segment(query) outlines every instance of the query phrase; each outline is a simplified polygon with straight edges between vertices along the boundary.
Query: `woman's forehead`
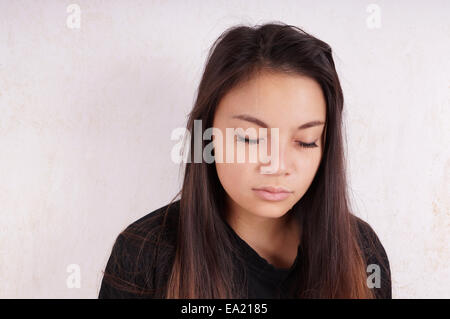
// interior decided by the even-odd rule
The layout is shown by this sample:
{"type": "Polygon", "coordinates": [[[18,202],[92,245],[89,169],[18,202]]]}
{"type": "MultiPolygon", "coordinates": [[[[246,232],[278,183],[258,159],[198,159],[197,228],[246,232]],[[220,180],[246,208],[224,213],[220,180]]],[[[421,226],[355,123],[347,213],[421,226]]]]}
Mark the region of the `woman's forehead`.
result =
{"type": "Polygon", "coordinates": [[[232,120],[236,115],[245,114],[255,117],[262,120],[270,126],[276,125],[279,122],[283,122],[282,126],[291,122],[295,125],[299,125],[304,122],[316,120],[321,121],[325,121],[326,111],[326,104],[321,87],[316,81],[308,77],[275,73],[269,73],[260,75],[230,90],[220,101],[216,115],[222,118],[220,120],[232,120]]]}

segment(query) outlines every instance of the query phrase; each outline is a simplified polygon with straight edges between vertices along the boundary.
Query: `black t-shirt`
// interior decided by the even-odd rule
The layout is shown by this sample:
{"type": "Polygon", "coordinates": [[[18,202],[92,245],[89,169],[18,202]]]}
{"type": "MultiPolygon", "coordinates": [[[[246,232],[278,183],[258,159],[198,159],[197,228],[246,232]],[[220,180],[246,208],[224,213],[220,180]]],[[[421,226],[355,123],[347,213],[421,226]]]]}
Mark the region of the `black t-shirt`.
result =
{"type": "MultiPolygon", "coordinates": [[[[170,205],[168,212],[166,226],[163,233],[163,238],[165,245],[160,249],[165,257],[164,262],[156,262],[153,267],[154,271],[150,279],[146,267],[154,248],[151,243],[143,246],[135,244],[148,234],[149,227],[161,227],[164,213],[168,205],[160,208],[148,214],[129,225],[125,230],[136,236],[128,237],[120,233],[114,244],[105,269],[105,274],[111,274],[123,279],[124,288],[110,285],[103,277],[98,298],[163,298],[163,288],[168,281],[175,250],[176,233],[179,213],[179,199],[170,205]],[[161,288],[158,293],[150,295],[128,292],[129,287],[133,288],[142,287],[161,288]]],[[[245,258],[248,288],[248,298],[292,298],[285,294],[294,271],[302,261],[302,244],[298,247],[296,259],[290,268],[277,268],[262,257],[249,245],[225,222],[226,227],[245,258]]],[[[362,248],[367,264],[384,264],[387,269],[381,268],[381,288],[374,288],[376,298],[392,298],[391,287],[391,278],[388,258],[384,248],[373,230],[367,223],[356,217],[359,229],[362,235],[362,248]],[[368,244],[369,240],[375,241],[376,252],[371,251],[368,244]]]]}

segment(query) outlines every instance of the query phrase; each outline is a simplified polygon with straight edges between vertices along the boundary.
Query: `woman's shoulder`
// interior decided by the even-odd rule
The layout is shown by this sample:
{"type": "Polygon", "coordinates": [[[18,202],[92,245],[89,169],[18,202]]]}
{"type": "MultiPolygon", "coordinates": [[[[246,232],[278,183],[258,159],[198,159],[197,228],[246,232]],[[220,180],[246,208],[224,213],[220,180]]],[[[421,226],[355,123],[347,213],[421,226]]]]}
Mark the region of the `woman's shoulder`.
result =
{"type": "Polygon", "coordinates": [[[359,217],[354,216],[355,222],[357,226],[357,232],[359,243],[365,253],[369,255],[373,255],[377,253],[381,253],[387,257],[386,252],[378,236],[374,230],[370,225],[370,224],[359,217]]]}
{"type": "MultiPolygon", "coordinates": [[[[378,298],[392,298],[391,285],[391,275],[389,259],[385,249],[378,236],[370,224],[359,217],[353,215],[357,226],[357,238],[366,262],[368,277],[378,271],[380,276],[379,289],[374,290],[378,298]]],[[[375,279],[375,285],[377,282],[375,279]]]]}
{"type": "Polygon", "coordinates": [[[122,236],[133,235],[139,237],[145,237],[162,231],[166,236],[175,235],[178,224],[180,204],[180,200],[176,200],[145,215],[128,225],[118,236],[122,236]]]}
{"type": "Polygon", "coordinates": [[[157,245],[170,246],[175,245],[175,241],[177,236],[177,232],[179,215],[179,200],[177,200],[159,208],[141,217],[130,224],[117,236],[113,249],[113,251],[117,243],[117,249],[127,250],[130,253],[132,257],[136,257],[144,251],[147,255],[151,252],[148,250],[157,248],[157,245]]]}
{"type": "Polygon", "coordinates": [[[161,277],[168,274],[170,264],[168,259],[172,258],[175,250],[179,211],[179,199],[159,208],[147,214],[128,225],[116,238],[112,247],[110,256],[106,265],[98,298],[147,298],[156,294],[152,291],[159,285],[161,277]]]}

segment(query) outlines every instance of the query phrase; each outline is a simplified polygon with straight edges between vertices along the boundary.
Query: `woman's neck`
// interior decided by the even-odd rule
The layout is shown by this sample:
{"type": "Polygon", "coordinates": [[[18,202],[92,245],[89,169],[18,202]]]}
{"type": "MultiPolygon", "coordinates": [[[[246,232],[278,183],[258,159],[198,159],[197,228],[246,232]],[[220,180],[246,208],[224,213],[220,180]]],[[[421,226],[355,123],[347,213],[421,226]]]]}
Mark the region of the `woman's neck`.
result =
{"type": "Polygon", "coordinates": [[[247,211],[241,207],[232,204],[228,206],[225,217],[228,223],[238,235],[262,257],[275,266],[281,268],[289,268],[295,259],[300,241],[300,224],[290,210],[281,217],[274,218],[259,216],[247,211]]]}

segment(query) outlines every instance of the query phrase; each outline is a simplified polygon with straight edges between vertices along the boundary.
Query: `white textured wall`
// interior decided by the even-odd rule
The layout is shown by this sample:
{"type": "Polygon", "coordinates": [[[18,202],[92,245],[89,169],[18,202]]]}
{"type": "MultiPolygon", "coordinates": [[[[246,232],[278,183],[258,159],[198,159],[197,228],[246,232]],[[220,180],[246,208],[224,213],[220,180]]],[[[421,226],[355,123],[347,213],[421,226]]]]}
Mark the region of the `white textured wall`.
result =
{"type": "Polygon", "coordinates": [[[169,140],[173,128],[184,126],[210,45],[225,28],[237,23],[256,23],[278,20],[302,27],[332,45],[346,100],[347,136],[352,200],[358,215],[369,222],[378,234],[390,257],[394,298],[450,297],[449,179],[450,52],[449,1],[377,1],[381,24],[372,21],[371,1],[322,1],[313,5],[308,1],[214,1],[214,5],[203,1],[75,1],[81,9],[80,29],[68,28],[66,8],[72,1],[0,1],[0,298],[96,298],[103,269],[115,237],[129,223],[167,203],[179,186],[178,166],[170,161],[170,151],[175,142],[169,140]],[[68,288],[66,282],[69,264],[80,265],[81,288],[68,288]]]}

